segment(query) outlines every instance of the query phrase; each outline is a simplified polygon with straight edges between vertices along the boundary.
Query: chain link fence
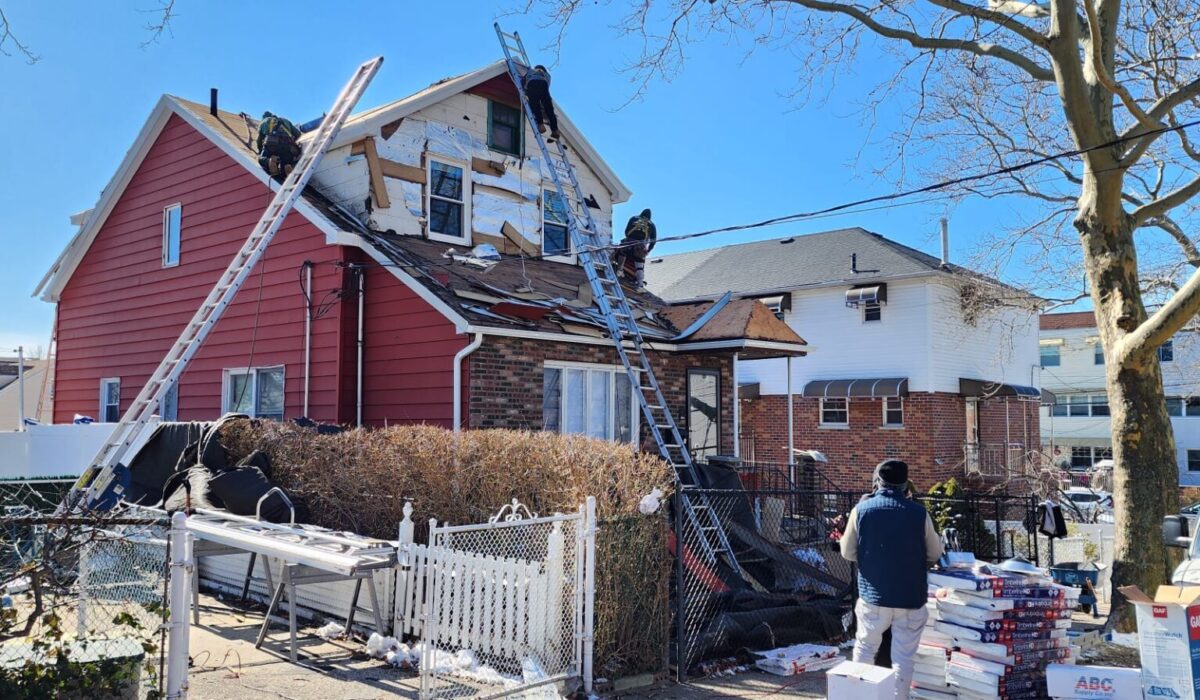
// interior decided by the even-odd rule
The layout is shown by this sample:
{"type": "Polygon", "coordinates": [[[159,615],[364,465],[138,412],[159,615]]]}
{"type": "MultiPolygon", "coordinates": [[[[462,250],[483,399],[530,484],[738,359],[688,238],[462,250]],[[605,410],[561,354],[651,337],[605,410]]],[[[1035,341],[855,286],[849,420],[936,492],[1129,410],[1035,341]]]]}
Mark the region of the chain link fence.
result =
{"type": "Polygon", "coordinates": [[[680,681],[701,661],[732,655],[742,648],[767,649],[797,643],[836,640],[846,635],[845,614],[850,610],[855,582],[853,565],[842,558],[837,547],[845,515],[858,499],[858,494],[792,490],[746,491],[689,489],[679,492],[672,503],[675,535],[672,541],[676,567],[674,590],[676,638],[674,648],[675,664],[680,681]],[[725,532],[731,551],[723,551],[703,519],[689,516],[689,509],[694,513],[710,509],[725,532]]]}
{"type": "Polygon", "coordinates": [[[167,614],[168,524],[165,518],[127,518],[107,514],[85,517],[54,517],[53,512],[71,482],[0,482],[0,698],[94,698],[145,699],[163,697],[163,670],[167,614]]]}

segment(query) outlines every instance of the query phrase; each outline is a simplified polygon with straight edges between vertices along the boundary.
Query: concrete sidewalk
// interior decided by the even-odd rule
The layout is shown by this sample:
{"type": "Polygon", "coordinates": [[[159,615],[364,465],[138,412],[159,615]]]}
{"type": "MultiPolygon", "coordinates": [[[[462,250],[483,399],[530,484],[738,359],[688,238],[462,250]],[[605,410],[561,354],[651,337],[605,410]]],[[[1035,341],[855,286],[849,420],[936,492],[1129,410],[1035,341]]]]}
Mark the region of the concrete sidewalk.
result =
{"type": "MultiPolygon", "coordinates": [[[[261,698],[291,700],[370,700],[401,697],[417,700],[420,681],[415,672],[403,671],[366,656],[361,641],[326,641],[315,636],[316,623],[303,626],[298,637],[299,663],[289,662],[287,624],[275,623],[262,649],[253,647],[262,621],[262,608],[249,610],[227,604],[212,595],[201,595],[201,625],[192,627],[190,641],[193,664],[189,677],[190,697],[202,700],[245,700],[261,698]]],[[[637,700],[710,700],[720,698],[763,698],[779,696],[802,698],[825,698],[824,673],[785,678],[750,671],[732,676],[697,680],[684,686],[665,681],[655,686],[613,693],[609,697],[637,700]]]]}

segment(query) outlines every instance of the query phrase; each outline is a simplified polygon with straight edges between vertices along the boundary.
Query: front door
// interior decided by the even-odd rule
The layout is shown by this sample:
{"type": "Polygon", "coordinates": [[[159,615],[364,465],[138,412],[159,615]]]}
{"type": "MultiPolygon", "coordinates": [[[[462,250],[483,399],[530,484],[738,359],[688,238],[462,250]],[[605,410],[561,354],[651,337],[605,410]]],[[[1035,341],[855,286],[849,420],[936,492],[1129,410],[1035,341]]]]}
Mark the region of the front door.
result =
{"type": "Polygon", "coordinates": [[[966,430],[964,450],[964,455],[968,471],[976,472],[980,470],[979,418],[978,397],[967,397],[965,403],[966,417],[966,430]]]}

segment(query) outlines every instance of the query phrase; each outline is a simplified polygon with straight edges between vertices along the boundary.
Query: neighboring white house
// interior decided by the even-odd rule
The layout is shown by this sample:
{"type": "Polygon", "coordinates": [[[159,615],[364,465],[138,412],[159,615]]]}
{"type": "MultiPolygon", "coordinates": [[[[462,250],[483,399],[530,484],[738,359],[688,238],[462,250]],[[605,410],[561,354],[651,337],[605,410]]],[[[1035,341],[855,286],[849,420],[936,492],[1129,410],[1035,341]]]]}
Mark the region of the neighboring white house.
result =
{"type": "Polygon", "coordinates": [[[17,431],[20,427],[21,411],[19,397],[24,394],[24,415],[26,419],[41,422],[49,422],[50,412],[50,398],[47,394],[49,388],[45,386],[49,364],[46,360],[25,360],[24,383],[24,391],[17,378],[15,358],[0,358],[0,365],[11,365],[11,374],[0,375],[0,431],[17,431]]]}
{"type": "MultiPolygon", "coordinates": [[[[648,289],[670,301],[712,298],[730,289],[738,297],[760,298],[814,347],[810,355],[793,363],[795,448],[817,448],[858,472],[887,456],[903,456],[939,479],[962,471],[963,464],[995,476],[1039,444],[1036,403],[1039,397],[1036,299],[996,281],[858,227],[704,250],[652,259],[647,266],[648,289]],[[1013,302],[972,316],[973,291],[996,292],[1013,302]]],[[[740,362],[740,384],[757,384],[760,397],[743,411],[743,432],[755,435],[755,458],[770,461],[786,461],[778,412],[786,410],[787,376],[785,359],[740,362]]]]}
{"type": "MultiPolygon", "coordinates": [[[[1092,311],[1049,314],[1040,317],[1041,385],[1056,396],[1055,406],[1044,408],[1041,422],[1042,440],[1048,451],[1077,469],[1085,469],[1101,459],[1112,458],[1111,429],[1105,383],[1104,357],[1092,311]]],[[[1172,418],[1181,486],[1200,486],[1200,376],[1197,372],[1200,355],[1200,343],[1193,334],[1178,335],[1159,349],[1168,413],[1172,418]]]]}

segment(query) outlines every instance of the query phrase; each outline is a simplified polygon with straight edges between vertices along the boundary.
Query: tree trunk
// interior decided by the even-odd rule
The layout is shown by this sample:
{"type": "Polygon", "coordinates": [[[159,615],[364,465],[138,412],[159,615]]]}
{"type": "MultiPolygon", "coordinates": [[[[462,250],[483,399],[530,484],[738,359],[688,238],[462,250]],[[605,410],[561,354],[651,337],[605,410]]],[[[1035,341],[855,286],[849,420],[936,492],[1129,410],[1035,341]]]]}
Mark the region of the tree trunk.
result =
{"type": "Polygon", "coordinates": [[[1113,449],[1113,492],[1115,504],[1115,562],[1113,572],[1112,624],[1124,632],[1134,629],[1133,613],[1115,587],[1133,584],[1152,595],[1159,585],[1170,581],[1171,560],[1159,534],[1164,515],[1178,512],[1178,468],[1171,423],[1165,405],[1161,372],[1155,347],[1138,348],[1121,364],[1114,351],[1116,343],[1147,319],[1138,281],[1132,222],[1120,204],[1121,173],[1087,174],[1075,224],[1080,234],[1100,336],[1107,360],[1106,377],[1113,449]]]}

